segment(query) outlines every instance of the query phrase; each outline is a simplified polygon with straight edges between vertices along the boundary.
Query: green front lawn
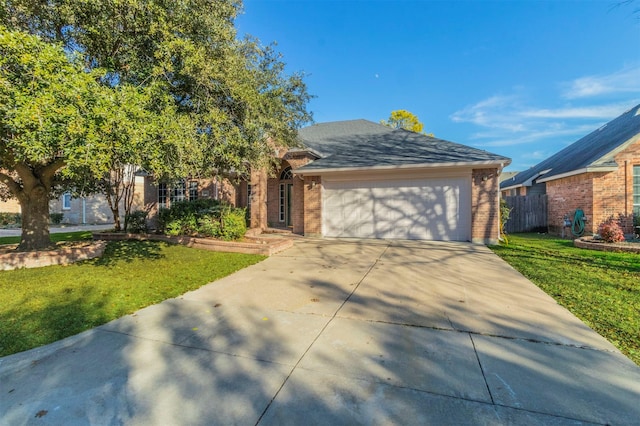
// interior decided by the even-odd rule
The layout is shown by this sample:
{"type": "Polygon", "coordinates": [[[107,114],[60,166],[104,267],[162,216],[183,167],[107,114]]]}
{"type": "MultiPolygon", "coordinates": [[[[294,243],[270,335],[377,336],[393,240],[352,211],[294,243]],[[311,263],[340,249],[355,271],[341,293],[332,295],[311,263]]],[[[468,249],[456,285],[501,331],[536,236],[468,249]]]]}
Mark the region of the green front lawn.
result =
{"type": "Polygon", "coordinates": [[[50,343],[110,321],[145,307],[179,295],[263,260],[265,256],[206,251],[158,242],[138,241],[110,242],[101,258],[66,266],[56,266],[0,272],[0,292],[2,299],[0,306],[0,357],[50,343]]]}
{"type": "MultiPolygon", "coordinates": [[[[92,240],[92,232],[88,231],[74,231],[76,232],[54,233],[50,233],[50,238],[53,243],[68,241],[92,240]]],[[[7,236],[5,237],[0,237],[0,245],[7,244],[19,244],[21,237],[19,236],[7,236]]]]}
{"type": "Polygon", "coordinates": [[[640,365],[640,254],[604,252],[575,248],[572,241],[550,236],[534,234],[509,235],[509,245],[494,246],[490,247],[493,251],[588,325],[610,341],[637,364],[640,365]]]}

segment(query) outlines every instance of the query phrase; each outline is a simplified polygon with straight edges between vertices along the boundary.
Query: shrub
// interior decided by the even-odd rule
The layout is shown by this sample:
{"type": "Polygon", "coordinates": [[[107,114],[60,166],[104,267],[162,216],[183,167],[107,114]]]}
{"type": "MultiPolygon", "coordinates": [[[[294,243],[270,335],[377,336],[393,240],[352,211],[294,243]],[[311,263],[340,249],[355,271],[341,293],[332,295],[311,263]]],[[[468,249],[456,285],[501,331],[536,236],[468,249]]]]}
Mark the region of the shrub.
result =
{"type": "Polygon", "coordinates": [[[201,217],[198,221],[198,234],[202,236],[211,237],[219,237],[221,230],[221,224],[219,219],[212,214],[201,217]]]}
{"type": "Polygon", "coordinates": [[[21,214],[19,213],[0,212],[0,226],[17,225],[21,224],[21,214]]]}
{"type": "Polygon", "coordinates": [[[158,215],[159,229],[162,232],[166,232],[169,227],[175,232],[179,232],[179,234],[196,234],[198,227],[198,219],[206,214],[216,212],[220,207],[220,201],[211,199],[200,199],[191,201],[181,201],[173,202],[169,208],[161,208],[158,215]],[[176,229],[182,229],[182,231],[176,231],[176,229]],[[173,223],[178,221],[178,224],[173,223]]]}
{"type": "Polygon", "coordinates": [[[57,225],[61,223],[63,219],[64,215],[63,213],[55,212],[51,212],[50,215],[50,220],[52,224],[56,224],[57,225]]]}
{"type": "Polygon", "coordinates": [[[245,234],[247,229],[246,222],[246,214],[245,209],[237,208],[229,208],[223,210],[220,221],[221,223],[221,232],[219,237],[224,240],[236,240],[242,238],[245,234]]]}
{"type": "Polygon", "coordinates": [[[611,218],[604,222],[599,225],[598,232],[602,240],[608,243],[613,243],[617,242],[624,241],[624,235],[618,220],[611,218]]]}
{"type": "Polygon", "coordinates": [[[165,229],[165,234],[169,235],[170,236],[176,236],[181,235],[181,224],[177,221],[173,221],[168,224],[165,229]]]}
{"type": "Polygon", "coordinates": [[[126,217],[126,231],[132,233],[148,233],[147,222],[147,218],[148,212],[141,210],[137,210],[129,213],[126,217]]]}
{"type": "Polygon", "coordinates": [[[228,205],[222,205],[218,200],[202,199],[193,201],[175,202],[167,209],[161,209],[158,214],[160,231],[170,236],[187,235],[195,235],[218,238],[225,240],[235,240],[243,237],[246,232],[245,209],[234,208],[228,205]]]}

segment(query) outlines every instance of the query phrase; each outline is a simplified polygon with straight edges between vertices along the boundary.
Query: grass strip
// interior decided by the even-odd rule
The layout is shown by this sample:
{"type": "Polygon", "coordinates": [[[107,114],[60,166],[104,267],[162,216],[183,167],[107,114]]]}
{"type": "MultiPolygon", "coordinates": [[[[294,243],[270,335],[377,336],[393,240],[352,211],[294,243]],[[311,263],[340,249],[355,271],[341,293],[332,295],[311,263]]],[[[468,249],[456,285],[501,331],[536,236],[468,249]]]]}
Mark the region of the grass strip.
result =
{"type": "Polygon", "coordinates": [[[509,245],[490,246],[493,251],[589,326],[607,339],[640,366],[640,254],[605,252],[576,248],[571,240],[566,240],[551,236],[534,234],[518,234],[509,237],[510,241],[509,245]]]}
{"type": "Polygon", "coordinates": [[[50,343],[105,323],[145,307],[179,295],[263,260],[265,256],[234,253],[212,252],[159,242],[141,241],[120,241],[109,243],[103,257],[66,266],[54,266],[0,272],[0,292],[2,299],[0,306],[0,357],[50,343]]]}
{"type": "MultiPolygon", "coordinates": [[[[92,240],[92,232],[88,231],[74,231],[76,232],[52,233],[50,234],[50,238],[53,243],[60,242],[73,241],[77,241],[92,240]]],[[[0,237],[0,245],[5,244],[16,244],[20,243],[21,236],[6,236],[4,237],[0,237]]]]}

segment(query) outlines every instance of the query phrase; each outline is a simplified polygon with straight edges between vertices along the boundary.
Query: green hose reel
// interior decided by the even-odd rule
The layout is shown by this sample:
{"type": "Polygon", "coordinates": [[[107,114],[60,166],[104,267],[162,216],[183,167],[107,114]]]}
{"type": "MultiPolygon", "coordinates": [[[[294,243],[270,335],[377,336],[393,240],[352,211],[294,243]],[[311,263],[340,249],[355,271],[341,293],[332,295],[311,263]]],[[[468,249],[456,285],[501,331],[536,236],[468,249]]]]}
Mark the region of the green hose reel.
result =
{"type": "Polygon", "coordinates": [[[574,214],[574,215],[571,227],[572,234],[576,237],[580,237],[584,234],[585,230],[585,223],[586,219],[584,213],[582,209],[577,209],[574,214]]]}

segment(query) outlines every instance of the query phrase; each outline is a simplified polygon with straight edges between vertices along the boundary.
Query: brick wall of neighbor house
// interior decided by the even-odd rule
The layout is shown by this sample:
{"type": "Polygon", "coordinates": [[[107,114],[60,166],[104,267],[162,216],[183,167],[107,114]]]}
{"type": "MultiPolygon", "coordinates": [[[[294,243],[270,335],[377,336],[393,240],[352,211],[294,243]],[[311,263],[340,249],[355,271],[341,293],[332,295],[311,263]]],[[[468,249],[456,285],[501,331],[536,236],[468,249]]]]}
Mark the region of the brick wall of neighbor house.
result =
{"type": "Polygon", "coordinates": [[[611,217],[613,217],[619,220],[625,234],[633,233],[633,165],[640,165],[640,140],[626,149],[615,155],[614,159],[619,166],[616,171],[604,174],[594,177],[593,188],[594,197],[593,204],[593,220],[594,232],[597,232],[598,225],[611,217]]]}
{"type": "Polygon", "coordinates": [[[499,183],[498,170],[494,168],[492,169],[474,169],[472,172],[472,205],[471,232],[472,242],[487,244],[496,244],[499,236],[499,183]]]}
{"type": "Polygon", "coordinates": [[[62,196],[50,201],[50,212],[56,212],[63,213],[63,218],[62,223],[67,224],[79,224],[83,223],[96,224],[114,223],[113,215],[104,195],[99,194],[80,198],[72,198],[70,204],[71,209],[62,209],[62,196]]]}
{"type": "MultiPolygon", "coordinates": [[[[585,225],[585,232],[589,233],[593,233],[593,181],[596,174],[592,173],[587,173],[546,182],[546,187],[548,203],[548,227],[551,234],[562,235],[565,214],[572,219],[576,209],[582,209],[588,220],[585,225]]],[[[570,230],[566,230],[565,235],[570,234],[570,230]]]]}
{"type": "Polygon", "coordinates": [[[306,236],[321,236],[322,232],[322,201],[322,180],[320,176],[304,176],[303,190],[304,194],[304,206],[305,210],[304,219],[304,227],[303,234],[306,236]]]}
{"type": "Polygon", "coordinates": [[[640,164],[640,140],[626,149],[615,155],[614,159],[619,166],[616,171],[605,173],[587,173],[547,182],[549,232],[562,235],[563,218],[567,214],[571,220],[576,209],[582,209],[587,217],[585,228],[585,234],[597,233],[598,227],[601,223],[612,216],[620,220],[624,233],[632,233],[633,201],[633,166],[640,164]]]}
{"type": "MultiPolygon", "coordinates": [[[[50,201],[50,212],[64,213],[62,223],[67,224],[80,224],[84,223],[91,224],[103,224],[114,223],[113,214],[104,194],[95,194],[85,197],[71,198],[70,209],[63,209],[62,202],[62,195],[50,201]]],[[[143,193],[144,195],[144,178],[136,176],[134,198],[132,211],[144,208],[143,193]]],[[[124,202],[120,201],[119,212],[121,223],[124,219],[124,202]]]]}

